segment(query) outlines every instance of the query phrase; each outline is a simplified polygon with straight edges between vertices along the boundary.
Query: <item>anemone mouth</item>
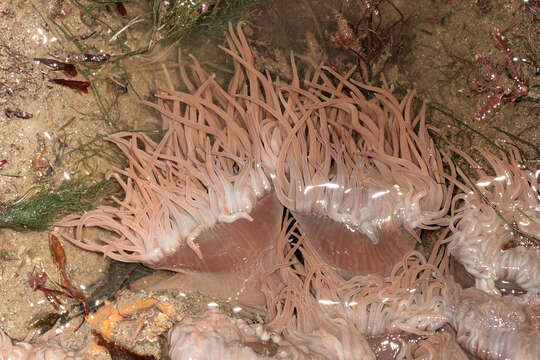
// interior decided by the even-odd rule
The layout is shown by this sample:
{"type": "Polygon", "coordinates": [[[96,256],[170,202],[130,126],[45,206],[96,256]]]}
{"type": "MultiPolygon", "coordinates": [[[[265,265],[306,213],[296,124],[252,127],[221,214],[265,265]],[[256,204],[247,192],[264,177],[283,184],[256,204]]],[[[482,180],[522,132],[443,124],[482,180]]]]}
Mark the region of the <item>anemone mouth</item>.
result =
{"type": "Polygon", "coordinates": [[[376,235],[378,240],[375,244],[369,237],[360,231],[352,229],[345,224],[333,220],[326,216],[320,215],[311,215],[293,212],[294,216],[298,221],[308,240],[324,261],[335,268],[338,273],[346,279],[359,275],[377,274],[385,276],[389,275],[396,264],[402,260],[404,254],[414,250],[417,241],[403,229],[390,226],[386,226],[378,230],[376,235]]]}
{"type": "Polygon", "coordinates": [[[150,265],[156,268],[176,271],[191,270],[203,272],[224,273],[237,272],[241,273],[252,271],[254,264],[261,262],[264,257],[267,262],[275,243],[275,238],[279,232],[282,216],[282,208],[274,194],[267,194],[257,202],[250,214],[252,221],[243,218],[227,224],[223,223],[216,224],[202,231],[195,240],[202,257],[198,256],[187,244],[180,243],[175,249],[164,256],[155,263],[150,265]]]}
{"type": "MultiPolygon", "coordinates": [[[[259,199],[250,213],[251,221],[244,218],[238,219],[231,223],[218,223],[202,231],[194,240],[202,257],[196,252],[183,242],[179,242],[176,248],[147,265],[157,269],[171,270],[179,273],[169,278],[150,285],[151,290],[174,288],[200,292],[207,295],[223,299],[227,299],[246,307],[257,313],[261,312],[264,304],[264,298],[258,286],[266,271],[274,266],[275,262],[274,256],[276,240],[281,226],[283,208],[273,193],[269,193],[259,199]]],[[[141,286],[147,289],[147,284],[141,286]]]]}

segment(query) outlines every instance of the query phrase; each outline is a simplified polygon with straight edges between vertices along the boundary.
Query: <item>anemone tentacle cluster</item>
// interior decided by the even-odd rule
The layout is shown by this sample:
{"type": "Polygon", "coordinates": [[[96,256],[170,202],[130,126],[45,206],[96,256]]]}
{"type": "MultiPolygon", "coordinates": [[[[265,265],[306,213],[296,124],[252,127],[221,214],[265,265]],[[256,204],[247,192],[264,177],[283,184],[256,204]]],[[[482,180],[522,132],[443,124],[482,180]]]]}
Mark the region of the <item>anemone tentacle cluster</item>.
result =
{"type": "MultiPolygon", "coordinates": [[[[457,149],[452,149],[476,170],[476,176],[471,176],[460,170],[460,180],[451,179],[462,192],[452,197],[451,220],[449,225],[452,235],[447,238],[449,254],[458,262],[474,280],[474,287],[463,290],[451,280],[446,313],[452,320],[452,325],[457,330],[457,342],[475,356],[485,359],[533,359],[539,355],[540,325],[538,317],[540,306],[540,247],[536,242],[540,237],[540,204],[539,173],[526,168],[517,149],[508,145],[498,156],[480,148],[479,152],[488,164],[487,170],[467,154],[457,149]]],[[[463,277],[457,276],[458,281],[465,282],[463,277]]]]}
{"type": "Polygon", "coordinates": [[[447,224],[447,216],[453,185],[445,186],[443,162],[428,133],[425,124],[425,106],[417,115],[413,115],[414,92],[408,93],[400,103],[387,89],[368,86],[349,79],[350,73],[343,76],[324,66],[307,76],[300,89],[298,79],[293,79],[293,85],[279,86],[287,113],[289,127],[283,135],[283,147],[278,156],[277,175],[274,182],[276,193],[282,204],[294,213],[310,241],[317,249],[325,261],[335,266],[346,277],[376,273],[387,275],[404,254],[413,249],[418,238],[417,229],[428,229],[447,224]],[[350,252],[352,242],[359,249],[350,252]],[[368,99],[363,92],[370,92],[368,99]]]}

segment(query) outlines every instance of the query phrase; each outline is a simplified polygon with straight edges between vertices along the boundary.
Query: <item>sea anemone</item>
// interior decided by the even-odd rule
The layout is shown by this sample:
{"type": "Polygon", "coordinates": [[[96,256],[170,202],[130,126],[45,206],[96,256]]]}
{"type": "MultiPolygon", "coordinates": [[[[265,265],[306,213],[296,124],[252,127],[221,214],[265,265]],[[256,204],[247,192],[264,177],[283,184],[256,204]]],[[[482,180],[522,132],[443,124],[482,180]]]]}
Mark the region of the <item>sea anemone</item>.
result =
{"type": "Polygon", "coordinates": [[[475,161],[468,155],[456,150],[476,171],[477,175],[474,179],[460,170],[461,176],[467,185],[455,182],[464,192],[453,197],[451,216],[450,228],[455,233],[448,239],[450,252],[475,279],[476,287],[488,293],[500,294],[500,288],[510,287],[522,292],[526,291],[532,294],[540,294],[540,248],[534,239],[540,239],[540,194],[538,186],[538,174],[524,167],[519,152],[512,147],[508,147],[507,154],[496,155],[484,150],[479,150],[494,172],[491,176],[475,161]]]}
{"type": "MultiPolygon", "coordinates": [[[[189,92],[176,91],[166,69],[167,87],[157,89],[158,103],[147,103],[159,112],[165,134],[158,142],[143,132],[121,132],[109,137],[130,162],[128,168],[115,170],[112,175],[125,191],[125,199],[115,199],[117,207],[103,206],[79,216],[68,217],[56,225],[76,228],[75,237],[66,237],[80,247],[93,251],[99,251],[114,259],[122,261],[141,262],[154,268],[185,272],[198,272],[231,275],[228,280],[237,279],[238,287],[227,285],[233,294],[242,290],[247,280],[255,277],[256,267],[263,261],[272,262],[268,256],[281,222],[282,208],[271,190],[269,167],[275,162],[260,134],[268,135],[268,146],[276,146],[272,132],[274,125],[265,120],[266,110],[256,102],[271,103],[265,96],[271,80],[255,78],[251,69],[241,64],[248,62],[252,67],[253,59],[244,37],[237,38],[231,30],[230,44],[239,58],[235,65],[236,71],[226,91],[194,61],[194,65],[186,66],[180,59],[179,72],[189,92]],[[98,227],[116,234],[93,239],[83,235],[83,228],[98,227]]],[[[223,285],[226,281],[221,277],[219,282],[223,285]]]]}
{"type": "Polygon", "coordinates": [[[317,354],[307,354],[283,340],[280,336],[266,331],[261,324],[249,324],[243,320],[230,317],[215,309],[211,309],[199,315],[185,318],[171,329],[169,333],[169,354],[172,360],[187,360],[191,359],[208,360],[216,359],[227,360],[286,359],[317,359],[317,354]]]}
{"type": "MultiPolygon", "coordinates": [[[[292,57],[292,82],[288,84],[256,70],[252,54],[240,27],[234,32],[231,26],[226,52],[234,59],[235,72],[226,90],[194,60],[191,66],[180,60],[177,68],[188,92],[176,91],[166,68],[167,86],[157,90],[158,103],[146,103],[159,112],[164,134],[158,141],[143,132],[124,132],[108,137],[130,161],[127,169],[116,169],[112,175],[126,192],[124,199],[115,199],[117,207],[107,206],[62,220],[60,226],[75,227],[75,236],[66,238],[87,250],[100,251],[116,260],[141,262],[152,267],[185,273],[214,274],[215,286],[229,287],[230,296],[244,291],[246,282],[256,279],[265,295],[266,327],[305,354],[327,358],[376,358],[371,345],[380,343],[382,337],[393,335],[400,344],[395,358],[406,358],[410,353],[422,358],[431,344],[451,344],[453,337],[441,336],[439,330],[452,321],[453,313],[448,313],[447,254],[439,250],[442,237],[428,261],[415,247],[421,229],[434,229],[447,224],[454,184],[462,185],[455,178],[452,164],[436,149],[425,124],[425,106],[415,114],[412,91],[399,102],[386,85],[380,88],[357,83],[347,74],[341,75],[326,67],[318,67],[301,82],[292,57]],[[92,240],[83,230],[89,227],[98,227],[114,233],[92,240]],[[448,163],[451,174],[445,174],[444,162],[448,163]]],[[[179,339],[198,339],[196,322],[187,321],[170,335],[175,350],[179,339]]],[[[241,335],[234,338],[220,337],[202,340],[206,346],[230,346],[248,355],[241,335]]],[[[449,345],[448,353],[460,353],[449,345]]],[[[209,314],[211,320],[221,316],[209,314]]]]}
{"type": "Polygon", "coordinates": [[[6,335],[4,331],[0,329],[0,359],[19,360],[81,360],[86,359],[86,357],[69,350],[56,343],[42,339],[35,343],[23,342],[14,342],[6,335]]]}
{"type": "Polygon", "coordinates": [[[456,287],[452,294],[447,313],[452,319],[452,323],[457,332],[457,340],[460,345],[474,355],[482,359],[519,359],[528,360],[537,359],[540,352],[540,331],[538,321],[538,310],[540,306],[540,300],[534,296],[517,296],[509,295],[503,297],[486,293],[474,288],[466,289],[462,291],[456,287]]]}
{"type": "Polygon", "coordinates": [[[449,229],[454,233],[444,241],[448,243],[448,251],[463,268],[456,267],[450,272],[463,287],[476,286],[463,290],[451,280],[447,281],[451,289],[446,300],[448,305],[446,312],[457,332],[457,342],[472,354],[482,359],[496,359],[507,358],[532,359],[538,357],[540,341],[538,319],[540,284],[538,273],[540,269],[540,249],[537,242],[540,235],[540,219],[538,211],[540,207],[540,194],[538,188],[538,173],[524,167],[519,151],[509,144],[498,156],[486,150],[478,149],[488,167],[482,166],[469,155],[457,149],[452,148],[474,171],[476,175],[471,175],[458,165],[459,178],[448,177],[464,192],[453,196],[449,229]],[[474,280],[470,285],[462,274],[470,274],[474,280]]]}
{"type": "Polygon", "coordinates": [[[299,78],[294,78],[291,85],[277,85],[284,110],[280,122],[284,141],[278,156],[274,181],[277,196],[283,205],[292,211],[310,241],[324,261],[334,266],[347,278],[357,275],[377,274],[388,275],[404,254],[413,249],[419,237],[416,229],[433,229],[440,225],[446,225],[453,185],[446,186],[442,159],[427,131],[425,123],[425,106],[414,116],[414,93],[410,92],[400,101],[386,88],[378,88],[359,83],[350,78],[351,72],[343,76],[324,66],[306,76],[301,88],[299,78]]]}

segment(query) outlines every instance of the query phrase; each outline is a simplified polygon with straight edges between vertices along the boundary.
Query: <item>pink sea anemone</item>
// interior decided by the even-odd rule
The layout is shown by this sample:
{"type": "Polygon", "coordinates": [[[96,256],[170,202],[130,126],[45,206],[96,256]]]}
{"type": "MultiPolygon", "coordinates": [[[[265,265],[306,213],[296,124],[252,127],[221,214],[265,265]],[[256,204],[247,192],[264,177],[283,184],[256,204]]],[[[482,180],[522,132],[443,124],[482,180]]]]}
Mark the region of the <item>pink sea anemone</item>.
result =
{"type": "Polygon", "coordinates": [[[254,256],[269,250],[281,216],[280,205],[276,203],[274,196],[298,218],[313,245],[325,260],[348,277],[358,274],[380,273],[387,275],[405,252],[414,249],[418,235],[415,228],[432,228],[445,223],[452,189],[445,186],[441,158],[425,128],[425,108],[413,116],[413,94],[409,93],[400,103],[388,90],[357,83],[326,68],[319,68],[301,84],[293,61],[293,78],[290,85],[255,70],[253,56],[241,29],[236,33],[231,29],[227,52],[234,58],[235,72],[226,91],[194,61],[194,65],[178,64],[181,77],[189,92],[175,91],[169,78],[168,87],[158,89],[158,103],[149,105],[159,111],[166,133],[158,143],[144,133],[120,133],[110,137],[129,160],[129,168],[117,170],[114,175],[126,193],[124,200],[117,200],[118,207],[102,207],[86,214],[65,219],[59,225],[76,227],[74,243],[89,250],[100,251],[113,258],[125,261],[139,261],[156,268],[180,271],[235,272],[254,256]],[[83,237],[83,227],[102,227],[117,234],[117,238],[93,240],[83,237]]]}
{"type": "Polygon", "coordinates": [[[223,276],[217,281],[223,285],[228,280],[237,279],[238,284],[226,286],[234,293],[240,291],[247,280],[255,277],[255,269],[263,260],[271,262],[268,256],[281,222],[282,208],[271,190],[270,176],[274,161],[270,147],[277,146],[272,128],[277,126],[266,121],[267,111],[256,102],[269,103],[264,93],[270,88],[270,80],[253,77],[253,58],[244,37],[237,38],[231,31],[230,45],[239,58],[235,64],[236,71],[226,91],[195,62],[191,67],[179,62],[179,72],[190,93],[175,91],[167,71],[168,86],[157,90],[158,103],[147,104],[159,111],[165,135],[157,142],[145,133],[127,132],[113,135],[107,139],[116,144],[129,161],[129,168],[117,169],[112,175],[124,189],[124,199],[115,199],[117,206],[102,206],[83,215],[66,218],[56,225],[75,228],[75,237],[67,237],[74,243],[85,249],[102,252],[112,258],[122,261],[141,262],[154,268],[186,272],[218,273],[223,276]],[[99,227],[115,234],[93,239],[84,235],[82,230],[89,227],[99,227]],[[269,137],[262,142],[262,135],[269,137]]]}
{"type": "Polygon", "coordinates": [[[448,239],[450,252],[475,279],[476,287],[488,293],[499,294],[498,286],[520,288],[532,294],[540,294],[540,247],[531,238],[540,239],[540,191],[538,187],[538,174],[524,167],[518,151],[509,146],[508,155],[502,154],[498,156],[483,150],[479,150],[495,174],[491,175],[469,156],[460,152],[476,171],[477,175],[474,179],[462,173],[466,185],[457,183],[464,192],[453,197],[451,229],[454,234],[448,239]]]}
{"type": "Polygon", "coordinates": [[[408,251],[413,250],[419,237],[416,229],[433,229],[446,224],[453,186],[445,186],[443,161],[425,127],[425,106],[414,116],[413,92],[408,93],[401,102],[386,88],[378,88],[359,83],[349,78],[353,71],[343,76],[326,67],[320,67],[306,77],[301,88],[299,79],[295,77],[290,85],[277,84],[284,111],[280,122],[284,141],[278,157],[274,182],[277,195],[283,205],[290,209],[301,224],[310,242],[325,261],[334,266],[347,278],[360,274],[366,275],[375,273],[387,275],[408,251]]]}
{"type": "Polygon", "coordinates": [[[485,293],[475,288],[470,288],[462,291],[455,288],[452,296],[453,300],[449,301],[448,315],[452,317],[452,323],[457,332],[457,340],[460,345],[474,355],[482,359],[518,359],[527,360],[537,359],[540,352],[540,325],[538,321],[540,310],[540,300],[534,296],[514,296],[510,295],[502,297],[485,293]]]}
{"type": "Polygon", "coordinates": [[[472,354],[482,359],[534,359],[539,352],[540,328],[538,321],[540,284],[538,274],[540,270],[540,249],[537,242],[540,235],[539,223],[540,195],[538,188],[538,174],[524,167],[518,150],[508,145],[499,157],[483,149],[478,150],[489,166],[483,167],[469,155],[457,149],[452,149],[458,154],[474,169],[475,175],[470,175],[458,166],[461,181],[449,177],[463,192],[454,196],[452,201],[450,230],[454,233],[444,241],[448,243],[448,251],[463,268],[456,267],[452,272],[463,286],[476,286],[462,291],[461,286],[449,281],[452,291],[448,292],[446,313],[457,332],[457,342],[472,354]],[[467,272],[475,281],[471,284],[466,284],[466,277],[459,275],[467,272]]]}
{"type": "Polygon", "coordinates": [[[12,340],[0,329],[0,359],[13,360],[84,360],[86,357],[69,350],[56,343],[42,340],[35,343],[23,342],[15,342],[12,340]]]}
{"type": "Polygon", "coordinates": [[[232,318],[215,309],[211,309],[202,314],[184,319],[172,328],[169,333],[170,356],[172,360],[186,360],[190,359],[207,360],[219,359],[224,360],[299,359],[318,359],[317,354],[304,353],[305,349],[301,349],[293,346],[276,334],[269,333],[261,324],[249,324],[244,320],[232,318]]]}

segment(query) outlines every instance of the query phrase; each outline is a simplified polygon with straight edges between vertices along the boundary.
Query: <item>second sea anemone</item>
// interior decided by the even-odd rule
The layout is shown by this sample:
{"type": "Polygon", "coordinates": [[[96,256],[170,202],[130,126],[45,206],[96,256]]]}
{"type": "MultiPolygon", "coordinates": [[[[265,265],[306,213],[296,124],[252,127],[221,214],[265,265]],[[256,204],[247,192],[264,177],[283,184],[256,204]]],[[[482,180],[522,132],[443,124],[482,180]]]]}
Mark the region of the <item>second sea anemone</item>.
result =
{"type": "Polygon", "coordinates": [[[283,143],[277,158],[274,182],[277,196],[283,205],[293,212],[311,243],[326,262],[334,266],[347,278],[357,275],[377,274],[388,275],[405,253],[414,249],[421,229],[434,229],[449,222],[446,218],[454,185],[447,185],[444,176],[443,160],[428,132],[425,123],[425,107],[414,113],[414,92],[409,92],[400,102],[388,89],[365,85],[350,78],[351,73],[341,75],[326,67],[320,67],[305,77],[302,87],[297,76],[290,85],[278,84],[279,95],[282,100],[280,121],[283,143]]]}

